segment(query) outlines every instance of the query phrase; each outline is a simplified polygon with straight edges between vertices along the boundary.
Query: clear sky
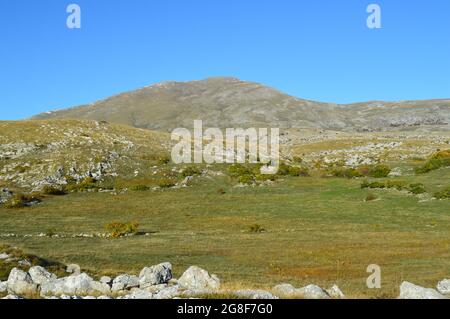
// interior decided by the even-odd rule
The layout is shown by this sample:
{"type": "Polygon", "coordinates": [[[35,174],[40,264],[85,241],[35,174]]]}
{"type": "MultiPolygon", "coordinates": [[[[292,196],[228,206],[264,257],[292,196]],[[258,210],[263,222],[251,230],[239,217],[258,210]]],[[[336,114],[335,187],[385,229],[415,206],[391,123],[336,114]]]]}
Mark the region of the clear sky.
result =
{"type": "Polygon", "coordinates": [[[450,0],[136,0],[0,0],[0,119],[21,119],[48,110],[92,102],[110,95],[166,80],[192,80],[215,76],[233,76],[266,84],[298,97],[329,102],[348,103],[357,101],[450,98],[450,0]],[[366,7],[372,3],[380,4],[382,11],[382,29],[372,30],[366,27],[366,7]],[[73,30],[66,28],[66,8],[71,2],[81,6],[82,29],[73,30]]]}

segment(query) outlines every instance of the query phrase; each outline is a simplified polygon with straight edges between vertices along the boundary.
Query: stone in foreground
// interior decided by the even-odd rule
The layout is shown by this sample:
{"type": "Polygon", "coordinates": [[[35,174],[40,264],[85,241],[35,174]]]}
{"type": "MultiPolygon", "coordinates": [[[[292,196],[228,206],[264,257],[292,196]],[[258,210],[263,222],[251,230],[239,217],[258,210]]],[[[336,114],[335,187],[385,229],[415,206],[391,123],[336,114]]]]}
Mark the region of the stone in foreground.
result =
{"type": "Polygon", "coordinates": [[[10,273],[7,282],[7,290],[9,294],[14,295],[31,295],[36,294],[38,290],[38,286],[34,283],[29,274],[17,268],[13,268],[10,273]]]}
{"type": "Polygon", "coordinates": [[[145,288],[156,285],[168,283],[172,278],[172,264],[168,263],[163,263],[155,266],[149,267],[144,268],[141,272],[139,278],[140,288],[145,288]]]}
{"type": "Polygon", "coordinates": [[[180,288],[189,290],[198,291],[217,291],[220,287],[220,282],[219,278],[215,275],[210,275],[207,271],[196,266],[192,266],[188,268],[178,280],[178,285],[179,283],[180,288]]]}
{"type": "Polygon", "coordinates": [[[400,287],[400,294],[398,298],[401,299],[446,299],[445,296],[444,296],[434,289],[421,287],[408,282],[403,282],[400,287]]]}
{"type": "Polygon", "coordinates": [[[446,295],[450,295],[450,279],[445,279],[441,281],[437,284],[437,289],[441,294],[446,295]]]}

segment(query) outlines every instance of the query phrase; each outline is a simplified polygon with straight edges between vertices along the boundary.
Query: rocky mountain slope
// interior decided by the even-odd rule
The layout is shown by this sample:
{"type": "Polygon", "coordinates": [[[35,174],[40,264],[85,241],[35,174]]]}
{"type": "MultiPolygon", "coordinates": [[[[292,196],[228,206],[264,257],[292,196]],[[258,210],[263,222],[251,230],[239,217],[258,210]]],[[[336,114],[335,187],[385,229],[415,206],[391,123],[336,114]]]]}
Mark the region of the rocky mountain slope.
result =
{"type": "Polygon", "coordinates": [[[210,78],[202,81],[180,82],[165,82],[142,88],[138,90],[117,95],[101,101],[64,110],[52,111],[37,115],[33,119],[87,119],[125,124],[136,127],[157,130],[170,131],[178,127],[192,127],[194,118],[203,120],[205,126],[225,128],[230,127],[265,127],[296,128],[314,128],[343,131],[379,131],[424,129],[425,130],[450,130],[450,100],[403,101],[399,102],[372,102],[342,105],[309,101],[290,96],[272,88],[256,83],[243,81],[233,78],[210,78]]]}
{"type": "Polygon", "coordinates": [[[37,189],[46,184],[55,185],[67,184],[67,179],[80,180],[87,177],[102,178],[109,176],[113,177],[119,175],[124,176],[133,175],[134,171],[141,165],[149,166],[152,160],[156,161],[159,155],[167,153],[169,138],[167,134],[138,129],[121,125],[92,121],[61,120],[59,121],[46,121],[0,122],[0,184],[15,185],[22,188],[37,189]]]}

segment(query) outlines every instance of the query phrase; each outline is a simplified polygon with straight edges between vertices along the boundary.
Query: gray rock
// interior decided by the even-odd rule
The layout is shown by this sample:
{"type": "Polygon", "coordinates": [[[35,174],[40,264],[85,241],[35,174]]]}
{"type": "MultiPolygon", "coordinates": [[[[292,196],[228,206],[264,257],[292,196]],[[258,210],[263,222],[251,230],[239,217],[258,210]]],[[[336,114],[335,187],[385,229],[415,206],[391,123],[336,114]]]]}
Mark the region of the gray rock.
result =
{"type": "Polygon", "coordinates": [[[139,278],[136,276],[125,274],[121,275],[120,275],[113,280],[112,289],[113,292],[124,290],[128,290],[132,288],[139,287],[140,283],[139,282],[139,278]]]}
{"type": "Polygon", "coordinates": [[[163,263],[155,266],[149,267],[144,268],[141,272],[139,277],[140,287],[145,288],[155,285],[164,284],[168,283],[171,278],[172,280],[172,264],[168,263],[163,263]]]}
{"type": "Polygon", "coordinates": [[[180,296],[179,286],[175,285],[177,286],[166,287],[166,288],[161,290],[152,297],[155,299],[173,299],[179,296],[180,296]]]}
{"type": "Polygon", "coordinates": [[[16,295],[10,295],[12,294],[8,295],[5,297],[0,299],[9,300],[18,300],[25,299],[21,297],[16,295]]]}
{"type": "Polygon", "coordinates": [[[281,298],[290,299],[302,298],[303,296],[303,291],[300,289],[295,288],[293,285],[284,283],[286,284],[282,284],[275,286],[272,290],[272,292],[277,296],[281,298]]]}
{"type": "Polygon", "coordinates": [[[94,291],[92,287],[93,279],[84,273],[77,275],[71,275],[71,276],[49,281],[42,284],[41,287],[41,296],[47,296],[52,295],[56,296],[69,295],[89,295],[94,291]]]}
{"type": "Polygon", "coordinates": [[[441,294],[445,295],[449,295],[450,293],[450,279],[445,279],[441,281],[437,284],[437,289],[441,294]]]}
{"type": "Polygon", "coordinates": [[[20,266],[29,267],[31,266],[31,263],[27,260],[19,260],[18,263],[20,266]]]}
{"type": "Polygon", "coordinates": [[[331,298],[336,299],[345,299],[345,295],[344,294],[337,285],[333,285],[331,288],[326,290],[326,291],[331,298]]]}
{"type": "Polygon", "coordinates": [[[7,291],[7,284],[6,280],[5,282],[1,282],[0,280],[0,293],[3,293],[7,291]]]}
{"type": "Polygon", "coordinates": [[[31,276],[27,273],[17,268],[13,268],[10,273],[7,282],[7,290],[9,294],[21,295],[34,294],[38,292],[38,286],[32,281],[31,276]]]}
{"type": "Polygon", "coordinates": [[[261,299],[259,300],[266,299],[277,299],[279,298],[275,296],[269,292],[262,290],[239,290],[235,293],[239,298],[252,299],[261,299]]]}
{"type": "Polygon", "coordinates": [[[74,275],[78,275],[81,274],[81,267],[79,265],[75,264],[71,264],[67,266],[66,271],[66,272],[74,275]]]}
{"type": "Polygon", "coordinates": [[[5,260],[11,257],[9,255],[5,253],[1,253],[0,256],[0,260],[5,260]]]}
{"type": "Polygon", "coordinates": [[[111,278],[107,276],[104,276],[100,278],[100,282],[106,284],[110,285],[112,282],[112,278],[111,278]]]}
{"type": "Polygon", "coordinates": [[[307,286],[299,289],[299,293],[306,299],[330,299],[330,297],[328,293],[320,287],[315,285],[309,285],[307,286]]]}
{"type": "Polygon", "coordinates": [[[97,300],[107,300],[114,299],[112,297],[108,296],[99,296],[98,298],[97,296],[97,300]]]}
{"type": "Polygon", "coordinates": [[[400,294],[398,298],[401,299],[447,299],[442,295],[437,291],[433,289],[421,287],[405,281],[401,284],[400,289],[400,294]]]}
{"type": "Polygon", "coordinates": [[[109,295],[111,292],[111,288],[109,285],[109,284],[96,281],[92,281],[91,283],[91,287],[93,291],[99,293],[103,295],[109,295]]]}
{"type": "Polygon", "coordinates": [[[39,285],[42,285],[43,283],[57,279],[57,276],[49,272],[44,268],[40,266],[35,266],[30,268],[28,272],[33,282],[39,285]]]}
{"type": "Polygon", "coordinates": [[[207,271],[200,268],[196,266],[192,266],[188,268],[178,280],[179,288],[200,291],[214,291],[220,289],[220,281],[218,277],[214,275],[210,275],[207,271]]]}
{"type": "Polygon", "coordinates": [[[133,289],[130,294],[127,295],[122,297],[122,299],[139,299],[143,300],[148,299],[153,299],[153,296],[149,291],[141,289],[133,289]]]}

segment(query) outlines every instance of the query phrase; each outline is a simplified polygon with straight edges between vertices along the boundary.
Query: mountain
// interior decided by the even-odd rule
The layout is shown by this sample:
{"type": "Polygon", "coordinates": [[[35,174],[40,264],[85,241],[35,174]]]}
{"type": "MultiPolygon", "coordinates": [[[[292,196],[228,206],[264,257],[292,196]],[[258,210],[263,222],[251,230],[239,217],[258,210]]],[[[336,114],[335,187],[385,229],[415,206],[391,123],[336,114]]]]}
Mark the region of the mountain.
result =
{"type": "Polygon", "coordinates": [[[294,97],[258,83],[242,81],[236,78],[218,77],[199,81],[181,82],[164,82],[114,96],[94,103],[37,115],[32,119],[86,119],[125,124],[139,128],[166,131],[179,127],[191,128],[195,119],[203,120],[205,127],[269,127],[292,128],[316,128],[343,131],[373,131],[406,130],[421,128],[428,130],[450,130],[450,100],[403,101],[399,102],[372,102],[341,105],[306,100],[294,97]]]}

